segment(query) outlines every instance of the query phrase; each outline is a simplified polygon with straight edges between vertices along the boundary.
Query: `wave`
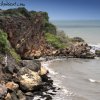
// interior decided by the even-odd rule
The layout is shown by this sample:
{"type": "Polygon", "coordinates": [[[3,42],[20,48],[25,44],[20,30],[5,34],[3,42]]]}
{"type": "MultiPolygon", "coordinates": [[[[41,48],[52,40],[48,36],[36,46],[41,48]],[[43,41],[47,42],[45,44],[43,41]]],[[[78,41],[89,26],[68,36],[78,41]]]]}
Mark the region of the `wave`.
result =
{"type": "Polygon", "coordinates": [[[59,73],[55,72],[52,68],[49,68],[49,65],[55,61],[60,60],[64,60],[64,58],[60,59],[61,58],[55,58],[57,59],[53,59],[48,61],[42,61],[41,64],[43,66],[48,70],[50,74],[55,75],[59,73]]]}
{"type": "Polygon", "coordinates": [[[41,62],[41,65],[46,68],[49,72],[50,74],[55,75],[59,73],[56,72],[52,70],[54,69],[52,69],[47,66],[51,65],[49,64],[55,60],[50,60],[52,61],[48,61],[44,62],[46,61],[41,62]]]}
{"type": "Polygon", "coordinates": [[[100,43],[96,44],[90,44],[88,45],[92,47],[90,51],[93,53],[95,53],[96,50],[100,50],[100,43]]]}
{"type": "Polygon", "coordinates": [[[88,80],[92,83],[100,83],[100,80],[96,80],[89,78],[88,80]]]}
{"type": "Polygon", "coordinates": [[[100,43],[96,44],[90,44],[88,45],[92,47],[92,49],[96,50],[100,50],[100,43]]]}

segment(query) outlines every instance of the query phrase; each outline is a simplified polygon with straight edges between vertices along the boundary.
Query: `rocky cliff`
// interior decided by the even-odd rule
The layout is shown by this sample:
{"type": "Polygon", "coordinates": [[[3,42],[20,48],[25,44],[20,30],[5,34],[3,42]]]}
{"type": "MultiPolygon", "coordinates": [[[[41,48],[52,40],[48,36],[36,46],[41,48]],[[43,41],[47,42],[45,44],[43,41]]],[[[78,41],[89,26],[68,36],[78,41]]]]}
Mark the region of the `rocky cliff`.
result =
{"type": "Polygon", "coordinates": [[[53,34],[56,34],[56,30],[55,26],[50,23],[49,23],[48,19],[49,20],[48,14],[46,12],[42,12],[28,11],[24,8],[19,8],[15,9],[1,10],[0,11],[0,29],[1,29],[8,34],[8,39],[10,42],[13,48],[15,48],[15,50],[22,56],[20,57],[26,58],[36,56],[41,56],[43,54],[44,50],[45,47],[46,49],[45,37],[44,39],[44,34],[49,32],[53,34]]]}
{"type": "Polygon", "coordinates": [[[34,57],[37,58],[43,56],[55,56],[63,55],[75,57],[84,58],[94,58],[94,55],[90,53],[90,49],[88,49],[88,45],[82,46],[80,46],[80,42],[82,42],[84,45],[84,40],[81,40],[83,39],[77,37],[72,39],[68,38],[63,34],[61,32],[60,37],[58,34],[57,36],[56,28],[54,25],[49,22],[49,18],[47,13],[45,12],[43,12],[29,11],[24,8],[15,8],[17,9],[0,10],[0,29],[7,33],[8,39],[11,45],[15,50],[21,57],[21,58],[26,59],[30,59],[34,57]],[[78,46],[80,47],[76,46],[76,41],[78,46]],[[68,46],[69,44],[70,48],[68,46]],[[61,50],[62,49],[64,50],[61,50]]]}

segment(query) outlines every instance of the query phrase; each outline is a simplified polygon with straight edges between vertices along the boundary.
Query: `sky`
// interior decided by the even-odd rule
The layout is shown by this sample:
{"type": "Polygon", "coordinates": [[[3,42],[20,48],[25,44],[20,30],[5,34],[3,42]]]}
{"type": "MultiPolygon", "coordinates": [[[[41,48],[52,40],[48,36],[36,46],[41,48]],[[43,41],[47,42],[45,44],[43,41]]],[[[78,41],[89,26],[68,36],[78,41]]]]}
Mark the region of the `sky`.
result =
{"type": "Polygon", "coordinates": [[[24,3],[26,8],[29,10],[40,11],[44,11],[48,12],[50,20],[100,20],[100,0],[19,0],[21,1],[17,0],[0,0],[0,9],[2,9],[15,8],[19,6],[7,6],[1,5],[2,1],[4,3],[10,2],[8,3],[14,3],[16,2],[17,4],[24,3]]]}

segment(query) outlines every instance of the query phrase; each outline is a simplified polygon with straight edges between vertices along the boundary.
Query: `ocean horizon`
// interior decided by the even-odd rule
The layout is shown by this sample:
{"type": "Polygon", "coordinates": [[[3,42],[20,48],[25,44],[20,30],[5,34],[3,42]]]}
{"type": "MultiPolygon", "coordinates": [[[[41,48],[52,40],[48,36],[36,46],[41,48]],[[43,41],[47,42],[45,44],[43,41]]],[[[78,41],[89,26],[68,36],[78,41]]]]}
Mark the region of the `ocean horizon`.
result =
{"type": "Polygon", "coordinates": [[[58,31],[59,30],[64,31],[66,35],[68,35],[70,37],[80,37],[84,39],[87,43],[92,44],[99,44],[100,42],[100,37],[99,39],[100,35],[100,20],[53,20],[49,22],[54,23],[52,24],[56,25],[58,31]]]}

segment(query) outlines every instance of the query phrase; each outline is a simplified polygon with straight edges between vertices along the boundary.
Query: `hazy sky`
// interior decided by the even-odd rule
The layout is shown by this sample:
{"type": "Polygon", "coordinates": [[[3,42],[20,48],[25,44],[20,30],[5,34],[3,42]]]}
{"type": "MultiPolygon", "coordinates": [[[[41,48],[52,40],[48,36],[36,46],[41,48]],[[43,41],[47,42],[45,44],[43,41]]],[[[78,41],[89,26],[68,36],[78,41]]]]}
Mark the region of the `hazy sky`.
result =
{"type": "MultiPolygon", "coordinates": [[[[8,2],[15,3],[13,2],[20,3],[24,3],[26,8],[29,10],[44,11],[48,12],[49,16],[51,20],[56,20],[54,19],[59,20],[82,20],[80,19],[89,20],[97,20],[99,19],[100,21],[100,0],[20,0],[20,1],[18,0],[0,0],[0,4],[2,1],[4,2],[8,2]]],[[[0,6],[1,9],[14,8],[17,6],[0,6]]]]}

